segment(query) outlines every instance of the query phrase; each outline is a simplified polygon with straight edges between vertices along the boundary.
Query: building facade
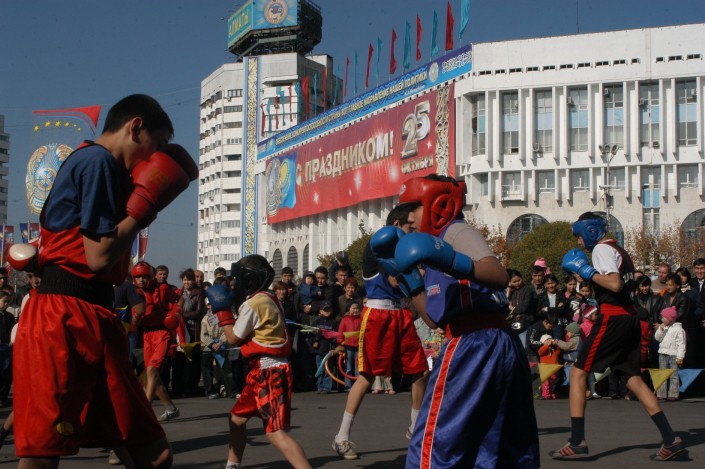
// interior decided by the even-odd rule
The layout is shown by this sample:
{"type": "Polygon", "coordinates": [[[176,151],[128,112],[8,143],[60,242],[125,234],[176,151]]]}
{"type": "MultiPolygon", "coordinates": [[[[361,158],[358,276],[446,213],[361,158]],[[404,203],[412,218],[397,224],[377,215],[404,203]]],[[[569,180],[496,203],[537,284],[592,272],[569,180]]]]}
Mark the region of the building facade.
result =
{"type": "MultiPolygon", "coordinates": [[[[610,230],[620,239],[629,230],[644,228],[651,234],[673,224],[683,227],[689,235],[702,238],[705,225],[705,149],[702,98],[705,73],[705,24],[686,25],[475,44],[472,53],[472,71],[454,80],[454,140],[455,164],[448,173],[465,180],[468,186],[465,214],[482,223],[503,231],[510,240],[518,240],[542,223],[574,219],[584,211],[599,211],[609,215],[610,230]]],[[[272,259],[276,269],[289,264],[298,273],[317,267],[317,256],[343,249],[360,236],[359,224],[376,231],[396,201],[395,196],[369,199],[351,206],[341,199],[340,208],[267,225],[264,215],[257,215],[266,233],[257,244],[257,251],[272,259]]],[[[365,118],[332,131],[341,132],[350,125],[364,125],[365,118]]],[[[266,184],[261,183],[258,197],[263,201],[266,184]]],[[[259,177],[265,181],[264,165],[259,164],[259,177]]]]}

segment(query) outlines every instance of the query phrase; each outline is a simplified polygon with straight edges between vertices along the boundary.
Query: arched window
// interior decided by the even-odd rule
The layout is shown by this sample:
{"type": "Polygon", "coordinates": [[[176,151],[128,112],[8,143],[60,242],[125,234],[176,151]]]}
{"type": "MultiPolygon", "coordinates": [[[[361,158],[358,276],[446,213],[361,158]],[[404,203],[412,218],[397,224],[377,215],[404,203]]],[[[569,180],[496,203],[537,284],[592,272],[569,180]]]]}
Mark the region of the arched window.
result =
{"type": "MultiPolygon", "coordinates": [[[[608,232],[610,233],[620,246],[624,247],[624,242],[625,236],[623,227],[620,221],[612,214],[608,225],[608,232]]],[[[595,213],[599,215],[606,220],[607,214],[608,213],[604,212],[596,211],[595,213]]]]}
{"type": "Polygon", "coordinates": [[[298,253],[295,247],[293,246],[289,248],[287,256],[287,266],[292,267],[295,278],[298,274],[298,253]]]}
{"type": "Polygon", "coordinates": [[[694,240],[701,242],[705,241],[705,209],[699,209],[689,214],[683,222],[681,227],[687,239],[694,240]]]}
{"type": "Polygon", "coordinates": [[[272,262],[272,266],[277,274],[277,275],[276,279],[279,280],[281,278],[280,275],[281,270],[283,266],[282,264],[283,260],[281,251],[278,249],[276,249],[273,255],[272,262]]]}
{"type": "Polygon", "coordinates": [[[310,258],[309,249],[309,245],[307,244],[304,248],[303,253],[303,257],[302,261],[303,271],[307,271],[311,269],[310,265],[310,261],[309,256],[310,258]]]}
{"type": "Polygon", "coordinates": [[[537,227],[542,225],[548,223],[546,219],[536,214],[526,214],[528,215],[523,215],[515,219],[510,225],[507,231],[507,241],[510,246],[512,246],[522,239],[537,227]]]}

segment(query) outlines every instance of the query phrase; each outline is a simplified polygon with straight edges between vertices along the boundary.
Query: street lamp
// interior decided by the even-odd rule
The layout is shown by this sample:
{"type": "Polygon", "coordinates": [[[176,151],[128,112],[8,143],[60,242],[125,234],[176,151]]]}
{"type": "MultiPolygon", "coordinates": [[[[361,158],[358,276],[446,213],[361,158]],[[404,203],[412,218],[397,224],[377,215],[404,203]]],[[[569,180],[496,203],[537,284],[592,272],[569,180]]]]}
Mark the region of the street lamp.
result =
{"type": "Polygon", "coordinates": [[[606,163],[606,183],[599,187],[604,191],[605,199],[606,223],[606,231],[610,232],[610,224],[612,213],[612,202],[610,178],[610,164],[619,148],[617,144],[609,145],[608,143],[603,145],[599,145],[598,147],[606,163]]]}

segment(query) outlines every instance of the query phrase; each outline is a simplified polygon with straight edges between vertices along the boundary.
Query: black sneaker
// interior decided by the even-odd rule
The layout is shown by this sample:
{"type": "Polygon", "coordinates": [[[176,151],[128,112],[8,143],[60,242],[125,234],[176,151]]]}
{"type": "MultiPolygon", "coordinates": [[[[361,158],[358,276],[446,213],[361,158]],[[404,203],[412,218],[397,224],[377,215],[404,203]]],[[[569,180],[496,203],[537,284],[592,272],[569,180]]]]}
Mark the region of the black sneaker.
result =
{"type": "Polygon", "coordinates": [[[657,454],[651,456],[650,459],[654,461],[667,461],[672,460],[685,451],[682,441],[681,437],[676,437],[673,443],[669,445],[662,444],[657,454]]]}
{"type": "Polygon", "coordinates": [[[554,459],[562,460],[571,459],[577,459],[585,457],[589,455],[588,447],[584,439],[579,445],[573,445],[569,442],[564,446],[560,449],[549,452],[549,456],[554,459]]]}

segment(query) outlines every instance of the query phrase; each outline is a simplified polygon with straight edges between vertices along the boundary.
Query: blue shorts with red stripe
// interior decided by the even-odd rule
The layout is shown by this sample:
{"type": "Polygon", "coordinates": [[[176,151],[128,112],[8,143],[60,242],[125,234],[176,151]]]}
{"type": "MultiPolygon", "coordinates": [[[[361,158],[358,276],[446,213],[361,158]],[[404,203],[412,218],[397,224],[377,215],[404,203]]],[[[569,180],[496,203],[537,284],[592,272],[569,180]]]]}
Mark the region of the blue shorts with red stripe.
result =
{"type": "MultiPolygon", "coordinates": [[[[636,315],[624,312],[620,314],[601,314],[591,330],[590,334],[585,340],[578,354],[575,366],[583,371],[603,373],[609,367],[614,372],[618,372],[630,377],[640,375],[640,355],[641,327],[639,319],[636,315]]],[[[603,312],[607,309],[601,306],[603,312]]]]}
{"type": "Polygon", "coordinates": [[[407,454],[406,467],[410,469],[472,467],[532,468],[539,467],[539,446],[537,424],[533,406],[530,371],[522,344],[511,332],[503,329],[485,329],[453,337],[444,347],[433,369],[407,454]]]}

